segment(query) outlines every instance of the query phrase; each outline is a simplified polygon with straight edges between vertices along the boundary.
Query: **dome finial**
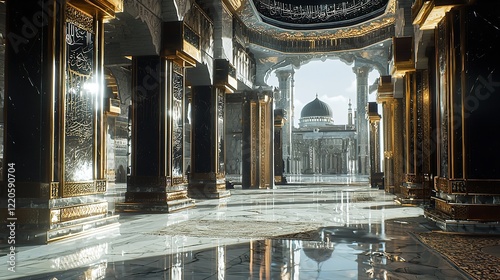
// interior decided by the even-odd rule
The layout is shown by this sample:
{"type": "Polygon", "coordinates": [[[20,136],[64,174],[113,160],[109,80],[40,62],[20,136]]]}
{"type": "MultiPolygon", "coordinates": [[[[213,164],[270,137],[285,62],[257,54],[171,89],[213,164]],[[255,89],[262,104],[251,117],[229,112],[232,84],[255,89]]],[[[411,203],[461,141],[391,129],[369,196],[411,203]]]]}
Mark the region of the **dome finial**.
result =
{"type": "Polygon", "coordinates": [[[318,98],[318,94],[316,92],[316,98],[318,98]]]}

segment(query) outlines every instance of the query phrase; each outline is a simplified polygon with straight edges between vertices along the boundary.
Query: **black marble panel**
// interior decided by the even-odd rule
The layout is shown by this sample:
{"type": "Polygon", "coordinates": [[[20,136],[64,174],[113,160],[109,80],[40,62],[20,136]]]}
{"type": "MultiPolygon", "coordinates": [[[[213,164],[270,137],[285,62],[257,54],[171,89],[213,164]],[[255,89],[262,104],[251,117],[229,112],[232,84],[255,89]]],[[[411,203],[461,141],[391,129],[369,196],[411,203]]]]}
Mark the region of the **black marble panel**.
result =
{"type": "MultiPolygon", "coordinates": [[[[17,182],[26,181],[40,182],[49,180],[47,169],[51,142],[49,131],[50,117],[55,112],[50,110],[51,99],[54,93],[59,92],[57,85],[52,86],[53,74],[57,75],[58,60],[53,60],[50,47],[54,42],[50,31],[53,27],[50,20],[56,18],[56,22],[60,22],[61,6],[57,1],[52,4],[48,1],[26,0],[28,1],[8,1],[6,9],[6,23],[7,29],[4,34],[6,46],[5,83],[5,108],[6,112],[5,127],[5,150],[4,163],[16,163],[16,178],[17,182]],[[56,13],[48,11],[55,6],[56,13]]],[[[55,36],[57,42],[61,36],[55,36]]],[[[54,48],[56,53],[61,50],[54,48]]]]}
{"type": "Polygon", "coordinates": [[[193,132],[193,137],[192,142],[194,153],[191,160],[194,160],[194,172],[201,173],[213,172],[212,161],[214,160],[213,147],[215,138],[213,136],[213,120],[215,116],[213,113],[214,108],[212,92],[212,87],[208,86],[197,86],[192,88],[192,116],[193,124],[192,128],[193,132]]]}
{"type": "Polygon", "coordinates": [[[134,57],[133,90],[132,96],[133,102],[132,112],[133,120],[133,159],[135,160],[132,164],[135,171],[133,175],[140,176],[157,176],[160,172],[160,145],[159,140],[162,132],[160,129],[165,126],[160,117],[164,112],[160,109],[165,105],[162,96],[162,82],[164,78],[162,74],[162,62],[160,57],[154,56],[149,56],[145,57],[134,57]]]}
{"type": "Polygon", "coordinates": [[[282,176],[284,171],[284,163],[282,155],[282,129],[280,128],[276,128],[275,126],[274,133],[274,175],[277,176],[282,176]]]}
{"type": "Polygon", "coordinates": [[[94,78],[94,34],[84,30],[71,23],[67,23],[66,48],[67,69],[66,78],[66,102],[65,106],[66,110],[65,121],[65,180],[72,182],[92,180],[94,176],[93,172],[94,166],[94,140],[95,106],[98,93],[96,88],[97,82],[94,78]]]}
{"type": "Polygon", "coordinates": [[[423,143],[424,133],[423,129],[424,123],[424,118],[425,118],[423,110],[423,93],[424,88],[423,79],[423,72],[418,70],[415,74],[416,82],[416,95],[415,93],[416,101],[416,132],[415,130],[416,136],[415,146],[416,156],[416,160],[415,173],[421,175],[423,168],[423,161],[424,155],[423,157],[424,150],[423,143]]]}
{"type": "Polygon", "coordinates": [[[436,50],[437,54],[438,84],[439,103],[438,104],[440,129],[438,139],[440,166],[440,176],[444,177],[448,177],[448,117],[447,96],[448,92],[447,87],[447,44],[446,40],[447,36],[446,21],[444,20],[438,24],[436,36],[437,38],[437,45],[436,50]]]}
{"type": "Polygon", "coordinates": [[[463,102],[461,70],[462,66],[461,62],[462,60],[462,53],[463,49],[461,45],[462,32],[460,24],[460,10],[454,10],[450,12],[450,22],[452,31],[450,46],[452,46],[450,56],[450,58],[455,62],[450,65],[450,72],[451,98],[453,102],[452,106],[453,118],[451,125],[451,132],[453,136],[453,152],[455,164],[453,166],[454,178],[463,178],[463,165],[458,163],[462,163],[463,159],[463,151],[462,153],[463,144],[462,133],[463,129],[462,116],[463,102]]]}
{"type": "Polygon", "coordinates": [[[183,99],[183,95],[184,81],[183,76],[175,72],[173,74],[173,104],[172,113],[173,125],[172,154],[173,155],[172,162],[172,177],[179,177],[183,176],[183,150],[184,134],[183,99]]]}
{"type": "Polygon", "coordinates": [[[468,93],[464,100],[465,120],[468,129],[466,133],[467,141],[467,178],[485,179],[489,178],[500,179],[500,149],[497,143],[500,138],[500,115],[498,111],[500,104],[500,54],[497,45],[500,39],[500,20],[498,3],[489,3],[475,6],[467,10],[465,19],[467,28],[465,32],[466,40],[466,63],[467,71],[465,76],[467,88],[463,91],[468,93]]]}

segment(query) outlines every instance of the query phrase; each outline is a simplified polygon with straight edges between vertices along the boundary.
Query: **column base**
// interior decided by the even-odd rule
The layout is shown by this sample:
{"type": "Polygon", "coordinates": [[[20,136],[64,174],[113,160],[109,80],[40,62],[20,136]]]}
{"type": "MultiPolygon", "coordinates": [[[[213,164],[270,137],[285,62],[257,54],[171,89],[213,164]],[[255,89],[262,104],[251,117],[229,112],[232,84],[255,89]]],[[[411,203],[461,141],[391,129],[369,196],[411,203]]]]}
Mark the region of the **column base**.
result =
{"type": "Polygon", "coordinates": [[[384,188],[385,192],[392,194],[393,194],[397,193],[395,191],[395,186],[389,185],[384,185],[384,188]]]}
{"type": "MultiPolygon", "coordinates": [[[[111,214],[108,210],[108,202],[104,201],[96,201],[65,206],[62,205],[76,199],[84,200],[84,198],[70,198],[54,199],[47,201],[36,201],[36,199],[30,199],[45,205],[45,208],[16,208],[14,217],[6,217],[7,209],[2,210],[2,219],[8,224],[15,225],[15,240],[16,244],[44,244],[63,239],[95,234],[104,230],[107,230],[118,225],[119,216],[111,214]]],[[[10,233],[13,229],[7,231],[3,231],[0,235],[0,243],[6,243],[10,233]]],[[[18,199],[18,202],[21,206],[26,199],[18,199]]],[[[89,200],[95,199],[94,195],[85,198],[89,200]]]]}
{"type": "Polygon", "coordinates": [[[127,183],[127,191],[125,195],[125,202],[115,204],[115,212],[132,212],[155,213],[169,213],[190,208],[195,206],[195,201],[187,196],[187,185],[181,180],[174,185],[171,184],[172,180],[168,177],[162,176],[158,177],[140,176],[129,176],[127,183]]]}
{"type": "Polygon", "coordinates": [[[123,213],[127,212],[144,213],[170,213],[183,210],[190,208],[195,207],[195,200],[187,198],[189,199],[178,200],[162,203],[133,203],[135,202],[127,203],[120,203],[115,206],[117,212],[121,212],[123,213]]]}
{"type": "Polygon", "coordinates": [[[115,204],[115,212],[133,212],[156,213],[169,213],[195,207],[195,201],[187,196],[187,190],[179,190],[181,191],[161,192],[127,192],[125,202],[115,204]]]}
{"type": "Polygon", "coordinates": [[[372,173],[370,177],[370,183],[372,188],[377,188],[383,190],[384,188],[384,173],[382,172],[375,172],[377,173],[372,173]]]}
{"type": "MultiPolygon", "coordinates": [[[[46,231],[38,229],[38,230],[16,230],[16,244],[46,244],[55,241],[91,235],[95,235],[119,227],[118,219],[119,221],[119,215],[113,215],[107,217],[97,218],[90,220],[78,222],[77,223],[46,231]]],[[[2,237],[3,239],[7,237],[2,237]]]]}
{"type": "Polygon", "coordinates": [[[426,200],[419,198],[408,198],[397,195],[395,201],[397,203],[403,206],[415,206],[425,204],[429,204],[429,200],[428,199],[426,200]]]}
{"type": "Polygon", "coordinates": [[[225,178],[221,179],[211,180],[204,180],[190,179],[188,190],[188,196],[192,198],[203,199],[218,199],[231,196],[230,191],[226,189],[226,185],[225,178]]]}
{"type": "MultiPolygon", "coordinates": [[[[500,221],[493,221],[487,222],[474,220],[454,219],[452,216],[437,210],[433,208],[429,208],[424,210],[424,216],[429,219],[435,222],[438,227],[447,232],[473,233],[476,234],[500,234],[500,221]]],[[[498,212],[498,207],[494,210],[498,212]]]]}
{"type": "Polygon", "coordinates": [[[277,185],[284,185],[288,184],[286,177],[287,176],[275,176],[274,178],[276,186],[277,185]]]}
{"type": "Polygon", "coordinates": [[[428,180],[422,180],[423,177],[415,176],[415,174],[405,174],[405,182],[400,185],[400,189],[397,195],[397,202],[398,202],[404,205],[410,205],[429,204],[431,195],[431,182],[428,180]]]}

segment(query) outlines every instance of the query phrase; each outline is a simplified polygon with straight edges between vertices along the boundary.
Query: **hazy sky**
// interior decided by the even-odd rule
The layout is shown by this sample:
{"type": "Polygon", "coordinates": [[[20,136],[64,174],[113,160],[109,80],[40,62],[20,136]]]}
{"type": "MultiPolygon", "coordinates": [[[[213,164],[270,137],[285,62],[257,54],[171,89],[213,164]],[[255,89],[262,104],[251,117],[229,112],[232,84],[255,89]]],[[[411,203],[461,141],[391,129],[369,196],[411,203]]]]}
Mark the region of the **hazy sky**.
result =
{"type": "MultiPolygon", "coordinates": [[[[349,98],[351,101],[353,110],[357,107],[356,102],[356,76],[352,69],[353,65],[348,65],[338,60],[328,60],[324,61],[313,61],[296,69],[294,75],[295,85],[294,89],[295,97],[294,104],[295,108],[294,125],[298,127],[298,122],[302,108],[308,103],[314,100],[317,93],[320,100],[329,104],[333,114],[334,124],[347,124],[347,118],[349,98]]],[[[279,84],[276,76],[273,72],[267,81],[269,85],[277,87],[279,84]]],[[[375,70],[369,73],[369,84],[372,84],[380,74],[375,70]]],[[[376,101],[375,93],[369,94],[369,101],[376,101]]]]}

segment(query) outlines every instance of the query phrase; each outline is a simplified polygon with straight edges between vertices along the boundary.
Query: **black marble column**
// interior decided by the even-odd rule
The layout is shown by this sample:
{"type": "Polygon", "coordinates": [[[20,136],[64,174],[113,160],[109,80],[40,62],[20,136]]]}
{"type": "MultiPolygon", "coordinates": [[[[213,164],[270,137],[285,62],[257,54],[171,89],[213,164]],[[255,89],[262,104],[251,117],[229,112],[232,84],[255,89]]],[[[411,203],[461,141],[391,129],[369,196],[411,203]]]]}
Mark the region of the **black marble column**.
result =
{"type": "Polygon", "coordinates": [[[210,86],[191,86],[192,104],[192,108],[191,112],[192,122],[191,171],[189,181],[189,196],[195,198],[220,198],[229,196],[230,192],[226,188],[225,184],[224,147],[224,116],[225,92],[216,87],[210,86]]]}
{"type": "Polygon", "coordinates": [[[183,134],[182,124],[184,120],[183,89],[183,77],[182,68],[171,61],[158,56],[142,56],[133,58],[133,85],[131,114],[132,118],[132,155],[131,174],[128,178],[125,203],[116,204],[117,211],[168,212],[180,210],[194,206],[194,201],[187,197],[187,182],[183,172],[183,154],[182,150],[183,142],[182,138],[183,134]]]}
{"type": "MultiPolygon", "coordinates": [[[[10,198],[7,208],[1,211],[2,220],[16,223],[16,243],[29,242],[47,242],[88,233],[90,229],[117,223],[118,216],[108,214],[108,204],[104,199],[107,183],[104,177],[103,150],[105,143],[103,137],[103,101],[102,97],[104,29],[101,11],[94,7],[77,8],[61,0],[31,1],[7,1],[7,16],[5,82],[5,150],[2,194],[10,198]]],[[[74,0],[75,5],[82,3],[74,0]]]]}
{"type": "Polygon", "coordinates": [[[378,113],[378,104],[375,102],[369,102],[367,106],[367,113],[370,126],[370,179],[372,187],[376,187],[380,189],[384,189],[384,178],[383,180],[384,173],[380,171],[380,133],[379,128],[381,117],[378,113]]]}
{"type": "Polygon", "coordinates": [[[500,135],[498,125],[500,118],[498,112],[500,101],[500,75],[498,69],[500,62],[500,55],[495,48],[491,48],[500,38],[498,10],[500,6],[495,2],[479,1],[473,5],[464,6],[451,10],[435,28],[436,45],[435,52],[436,69],[437,151],[437,177],[435,181],[436,197],[433,197],[437,213],[431,211],[427,213],[439,220],[445,229],[462,230],[474,230],[473,225],[460,222],[473,220],[484,224],[489,221],[493,225],[500,221],[500,206],[497,201],[500,196],[500,149],[496,142],[500,135]],[[451,219],[459,221],[458,225],[446,222],[451,219]]]}

